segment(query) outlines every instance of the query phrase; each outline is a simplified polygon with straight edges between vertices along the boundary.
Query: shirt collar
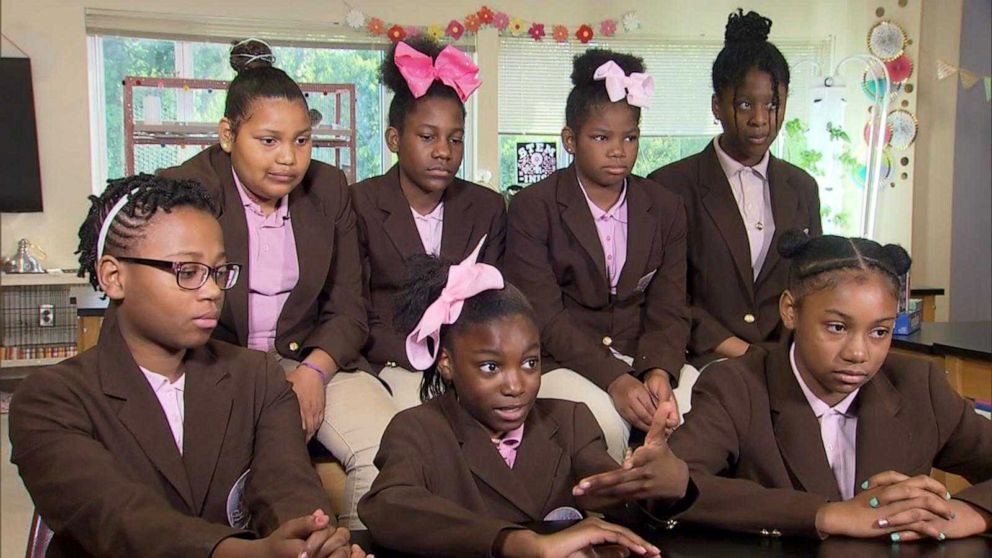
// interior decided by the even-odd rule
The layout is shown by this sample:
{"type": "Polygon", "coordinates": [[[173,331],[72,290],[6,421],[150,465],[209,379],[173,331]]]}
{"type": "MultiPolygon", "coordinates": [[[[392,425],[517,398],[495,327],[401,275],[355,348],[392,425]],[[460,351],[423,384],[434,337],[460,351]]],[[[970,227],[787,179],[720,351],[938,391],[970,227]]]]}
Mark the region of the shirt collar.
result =
{"type": "MultiPolygon", "coordinates": [[[[243,206],[260,216],[264,216],[261,206],[249,197],[244,186],[232,166],[232,173],[237,190],[243,206]]],[[[285,196],[277,200],[275,210],[272,217],[284,220],[288,220],[290,217],[288,209],[288,203],[285,203],[287,197],[285,196]]]]}
{"type": "Polygon", "coordinates": [[[152,388],[155,393],[159,393],[169,387],[176,391],[184,392],[185,380],[185,374],[183,374],[174,382],[170,382],[167,377],[139,366],[139,368],[152,388]]]}
{"type": "Polygon", "coordinates": [[[515,442],[511,445],[515,447],[519,445],[522,439],[524,428],[523,422],[520,426],[506,433],[500,438],[493,439],[493,442],[498,445],[505,444],[509,442],[515,442]]]}
{"type": "Polygon", "coordinates": [[[606,218],[606,219],[613,218],[622,223],[628,223],[626,199],[627,180],[625,179],[620,195],[616,203],[605,211],[598,206],[590,199],[586,190],[580,179],[577,176],[577,181],[591,211],[593,218],[597,221],[606,218]]]}
{"type": "Polygon", "coordinates": [[[442,200],[431,212],[423,216],[411,207],[411,211],[415,219],[426,221],[443,221],[444,207],[444,203],[442,200]]]}
{"type": "Polygon", "coordinates": [[[770,158],[770,152],[766,151],[763,157],[757,164],[752,167],[747,167],[734,159],[725,152],[720,145],[719,136],[713,139],[713,144],[719,163],[725,174],[729,178],[734,176],[746,169],[750,169],[763,179],[767,179],[767,169],[770,158]]]}
{"type": "MultiPolygon", "coordinates": [[[[795,342],[790,346],[790,362],[792,370],[806,398],[816,417],[819,418],[831,410],[830,406],[815,395],[805,382],[798,370],[795,358],[795,342]]],[[[848,411],[860,391],[860,387],[831,408],[846,416],[853,417],[848,411]]]]}

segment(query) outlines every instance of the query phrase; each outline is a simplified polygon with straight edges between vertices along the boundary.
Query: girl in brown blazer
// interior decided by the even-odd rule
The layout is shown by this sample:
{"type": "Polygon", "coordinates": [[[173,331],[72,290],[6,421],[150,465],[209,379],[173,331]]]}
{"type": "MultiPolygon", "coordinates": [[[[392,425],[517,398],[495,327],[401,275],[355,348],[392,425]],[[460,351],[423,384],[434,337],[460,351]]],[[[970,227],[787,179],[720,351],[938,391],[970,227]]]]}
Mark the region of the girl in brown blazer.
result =
{"type": "Polygon", "coordinates": [[[742,357],[714,364],[714,373],[704,373],[694,387],[691,412],[670,439],[673,451],[687,462],[701,496],[680,519],[711,526],[771,535],[889,537],[894,541],[958,538],[988,531],[992,521],[992,422],[975,413],[973,405],[952,390],[942,369],[926,361],[888,354],[898,303],[901,277],[909,270],[909,256],[897,245],[880,246],[871,240],[824,236],[811,239],[795,230],[782,237],[781,256],[792,259],[787,289],[780,298],[781,317],[792,334],[792,345],[766,344],[742,357]],[[975,484],[953,496],[937,481],[927,476],[933,467],[962,475],[975,484]]]}
{"type": "MultiPolygon", "coordinates": [[[[101,196],[92,198],[92,207],[80,230],[80,272],[109,297],[116,317],[105,322],[96,347],[62,363],[39,370],[24,380],[12,400],[10,418],[12,457],[43,521],[55,532],[46,556],[71,557],[163,556],[214,557],[285,556],[347,554],[348,530],[336,528],[328,500],[306,455],[297,402],[279,367],[265,355],[209,338],[220,316],[224,293],[239,281],[240,264],[228,262],[212,199],[195,181],[174,181],[144,175],[112,181],[101,196]]],[[[365,554],[353,547],[352,558],[365,554]]]]}
{"type": "Polygon", "coordinates": [[[684,199],[688,221],[688,292],[692,316],[692,331],[689,343],[690,360],[699,367],[717,358],[740,356],[749,344],[778,339],[781,329],[777,300],[785,286],[787,266],[780,261],[774,247],[783,230],[802,229],[813,235],[822,234],[817,183],[804,170],[772,156],[768,151],[784,121],[789,82],[789,66],[777,47],[766,40],[772,22],[753,12],[731,14],[727,25],[725,45],[713,65],[713,113],[725,131],[700,153],[657,170],[648,176],[684,199]]]}
{"type": "Polygon", "coordinates": [[[589,519],[554,535],[539,535],[519,525],[550,519],[581,519],[579,509],[611,509],[634,519],[674,504],[680,510],[695,497],[683,463],[668,450],[661,429],[654,431],[621,470],[609,455],[595,421],[584,404],[558,400],[536,399],[541,381],[540,340],[533,309],[520,291],[505,282],[493,266],[475,263],[478,250],[465,261],[451,268],[427,256],[411,257],[411,284],[402,293],[404,304],[396,319],[410,332],[405,345],[411,362],[424,368],[425,404],[398,413],[387,429],[376,462],[382,471],[358,508],[376,544],[417,555],[436,557],[568,557],[602,544],[618,545],[636,555],[657,556],[658,550],[624,527],[589,519]]]}
{"type": "Polygon", "coordinates": [[[465,100],[479,83],[475,76],[477,69],[468,57],[450,46],[444,47],[424,35],[396,44],[387,54],[381,68],[382,82],[394,92],[385,138],[388,148],[397,155],[397,163],[386,174],[352,185],[351,193],[355,209],[370,334],[363,353],[376,373],[391,386],[397,410],[419,404],[421,374],[406,358],[403,341],[407,333],[396,327],[393,318],[397,293],[407,279],[408,260],[414,255],[431,254],[449,262],[459,262],[485,237],[481,261],[498,266],[503,254],[505,231],[505,201],[497,192],[455,177],[462,163],[465,131],[465,100]],[[411,64],[437,69],[439,77],[417,81],[415,77],[408,78],[411,64]],[[438,68],[462,63],[470,76],[454,80],[438,68]]]}
{"type": "Polygon", "coordinates": [[[216,201],[228,256],[244,263],[243,281],[230,292],[214,335],[219,339],[271,353],[283,366],[300,403],[302,423],[308,437],[314,435],[341,462],[347,474],[342,522],[360,528],[354,509],[358,499],[368,488],[376,472],[372,462],[382,430],[391,416],[389,393],[370,373],[359,352],[368,334],[361,294],[361,278],[355,217],[350,203],[345,175],[338,169],[311,159],[311,125],[306,101],[298,85],[283,72],[272,66],[272,52],[260,41],[248,40],[234,47],[230,58],[238,74],[228,89],[224,117],[219,126],[220,144],[209,148],[178,167],[159,171],[163,176],[198,180],[216,201]]]}
{"type": "MultiPolygon", "coordinates": [[[[574,60],[573,87],[566,106],[566,125],[561,134],[566,150],[575,155],[574,164],[519,192],[509,206],[506,264],[506,276],[526,294],[536,310],[541,331],[545,375],[543,396],[576,399],[589,405],[605,433],[610,451],[619,460],[623,459],[631,424],[646,432],[657,416],[658,402],[675,400],[672,392],[684,363],[689,331],[689,314],[685,295],[686,220],[682,200],[642,178],[630,174],[637,158],[640,110],[648,104],[653,86],[640,58],[593,48],[574,60]]],[[[661,419],[677,425],[678,413],[661,419]]]]}

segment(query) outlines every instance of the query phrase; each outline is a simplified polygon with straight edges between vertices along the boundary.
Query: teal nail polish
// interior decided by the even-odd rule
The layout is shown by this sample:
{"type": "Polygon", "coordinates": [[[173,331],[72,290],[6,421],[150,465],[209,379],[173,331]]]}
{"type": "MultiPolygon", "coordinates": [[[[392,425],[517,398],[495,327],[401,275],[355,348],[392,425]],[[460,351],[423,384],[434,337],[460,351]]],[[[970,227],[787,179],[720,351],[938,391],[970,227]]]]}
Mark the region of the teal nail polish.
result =
{"type": "Polygon", "coordinates": [[[890,537],[893,542],[897,542],[900,540],[900,536],[898,533],[894,532],[892,533],[891,533],[890,537]]]}
{"type": "Polygon", "coordinates": [[[869,485],[869,481],[867,480],[866,480],[860,485],[861,489],[865,490],[868,489],[869,485]]]}
{"type": "Polygon", "coordinates": [[[946,500],[950,500],[951,499],[951,495],[950,492],[946,492],[945,494],[945,498],[946,500]]]}
{"type": "Polygon", "coordinates": [[[879,502],[877,498],[878,497],[872,497],[869,501],[869,503],[870,507],[875,508],[879,507],[879,502]]]}
{"type": "Polygon", "coordinates": [[[937,539],[940,541],[942,541],[946,539],[946,535],[942,532],[941,531],[938,535],[937,539]]]}

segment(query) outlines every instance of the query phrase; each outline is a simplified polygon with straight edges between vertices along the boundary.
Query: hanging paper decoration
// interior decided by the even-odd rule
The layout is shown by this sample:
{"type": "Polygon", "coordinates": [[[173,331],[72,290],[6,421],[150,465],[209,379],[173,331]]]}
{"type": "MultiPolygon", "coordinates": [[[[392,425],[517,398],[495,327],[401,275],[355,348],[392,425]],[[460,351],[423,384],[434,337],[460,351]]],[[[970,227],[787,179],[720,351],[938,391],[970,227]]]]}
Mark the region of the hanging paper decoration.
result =
{"type": "MultiPolygon", "coordinates": [[[[892,136],[892,130],[891,125],[886,124],[886,127],[884,139],[884,144],[887,145],[890,143],[892,136]]],[[[865,125],[863,135],[865,143],[869,143],[869,137],[872,127],[870,121],[865,125]]]]}
{"type": "Polygon", "coordinates": [[[983,76],[975,72],[951,64],[943,60],[937,59],[937,65],[936,76],[938,80],[944,80],[956,74],[960,76],[961,85],[966,89],[971,89],[980,81],[984,81],[986,92],[986,101],[992,100],[992,77],[987,75],[983,76]]]}
{"type": "Polygon", "coordinates": [[[992,77],[987,76],[983,78],[984,82],[986,101],[988,102],[992,101],[992,77]]]}
{"type": "Polygon", "coordinates": [[[884,63],[889,75],[890,80],[894,83],[900,83],[911,77],[913,70],[913,61],[906,55],[904,54],[895,59],[884,63]]]}
{"type": "Polygon", "coordinates": [[[887,122],[891,131],[891,138],[889,144],[892,148],[900,150],[906,149],[912,144],[916,137],[918,129],[918,123],[916,117],[911,113],[905,110],[900,109],[889,112],[887,122]]]}
{"type": "Polygon", "coordinates": [[[457,41],[467,34],[476,34],[482,29],[489,27],[496,29],[499,34],[505,36],[522,36],[526,33],[535,41],[544,41],[549,29],[552,40],[563,43],[573,38],[583,44],[591,42],[597,34],[606,37],[612,37],[620,30],[627,33],[636,31],[641,28],[641,20],[635,11],[627,11],[619,17],[609,18],[596,22],[584,23],[575,28],[574,36],[567,25],[528,21],[504,12],[495,11],[484,4],[479,10],[451,20],[446,24],[440,22],[422,26],[407,25],[396,23],[387,23],[384,19],[368,16],[358,8],[350,7],[346,2],[347,12],[343,22],[349,27],[356,30],[364,29],[370,36],[379,37],[384,36],[390,40],[396,42],[417,34],[425,34],[439,40],[457,41]]]}
{"type": "Polygon", "coordinates": [[[943,80],[957,73],[958,72],[958,68],[942,60],[937,60],[937,76],[938,80],[943,80]]]}
{"type": "Polygon", "coordinates": [[[981,78],[980,76],[970,71],[964,69],[960,69],[959,71],[962,85],[967,89],[974,87],[981,78]]]}
{"type": "Polygon", "coordinates": [[[907,38],[903,29],[898,25],[890,21],[882,21],[873,26],[869,32],[867,39],[867,45],[872,54],[887,62],[895,59],[902,55],[907,42],[907,38]]]}

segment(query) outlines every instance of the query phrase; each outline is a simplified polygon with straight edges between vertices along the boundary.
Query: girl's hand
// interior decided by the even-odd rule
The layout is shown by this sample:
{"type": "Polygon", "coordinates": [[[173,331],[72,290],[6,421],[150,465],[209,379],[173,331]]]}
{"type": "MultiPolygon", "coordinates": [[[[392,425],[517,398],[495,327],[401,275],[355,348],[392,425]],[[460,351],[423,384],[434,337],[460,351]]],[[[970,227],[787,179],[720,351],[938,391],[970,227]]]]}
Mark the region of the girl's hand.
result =
{"type": "Polygon", "coordinates": [[[330,518],[319,508],[309,515],[287,521],[281,525],[266,538],[255,540],[232,538],[225,539],[217,546],[212,554],[213,558],[235,557],[240,558],[327,558],[367,558],[360,548],[349,544],[350,534],[347,529],[332,527],[330,518]]]}
{"type": "Polygon", "coordinates": [[[588,518],[573,526],[554,534],[542,535],[526,530],[510,530],[497,545],[497,556],[504,558],[584,558],[614,556],[627,556],[632,553],[638,556],[653,557],[660,556],[659,549],[628,529],[596,518],[588,518]]]}
{"type": "Polygon", "coordinates": [[[612,382],[608,387],[608,392],[618,413],[627,421],[634,426],[645,431],[649,430],[656,410],[656,405],[649,391],[644,384],[629,374],[624,374],[612,382]]]}
{"type": "MultiPolygon", "coordinates": [[[[851,500],[826,504],[819,509],[816,518],[816,529],[823,535],[840,535],[864,538],[886,535],[899,529],[891,524],[891,517],[906,518],[924,512],[950,520],[955,515],[947,499],[949,495],[944,487],[929,477],[915,477],[891,484],[878,486],[880,474],[868,480],[870,488],[874,479],[876,486],[860,493],[851,500]],[[906,513],[910,511],[910,516],[901,515],[906,513]]],[[[894,479],[893,473],[885,473],[883,479],[894,479]]]]}
{"type": "Polygon", "coordinates": [[[315,434],[322,424],[325,407],[325,388],[321,376],[315,371],[302,365],[287,374],[287,380],[292,384],[292,388],[297,397],[299,403],[303,430],[305,430],[307,441],[315,434]]]}
{"type": "Polygon", "coordinates": [[[651,424],[652,428],[657,420],[661,420],[665,427],[663,432],[666,440],[680,423],[681,416],[679,411],[678,404],[671,387],[669,374],[664,369],[656,368],[648,371],[645,376],[645,386],[651,395],[656,405],[656,410],[651,424]]]}
{"type": "Polygon", "coordinates": [[[915,509],[895,514],[884,519],[889,528],[893,529],[889,536],[895,541],[912,541],[928,538],[939,540],[962,538],[983,533],[992,526],[992,515],[972,506],[966,502],[952,499],[947,503],[954,515],[951,520],[926,510],[915,509]]]}

